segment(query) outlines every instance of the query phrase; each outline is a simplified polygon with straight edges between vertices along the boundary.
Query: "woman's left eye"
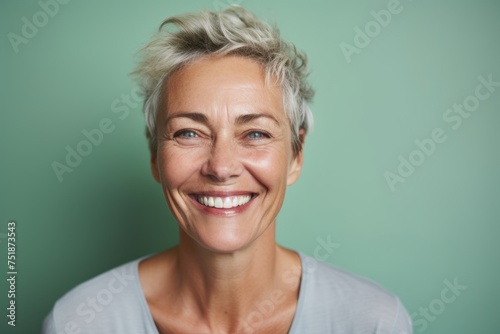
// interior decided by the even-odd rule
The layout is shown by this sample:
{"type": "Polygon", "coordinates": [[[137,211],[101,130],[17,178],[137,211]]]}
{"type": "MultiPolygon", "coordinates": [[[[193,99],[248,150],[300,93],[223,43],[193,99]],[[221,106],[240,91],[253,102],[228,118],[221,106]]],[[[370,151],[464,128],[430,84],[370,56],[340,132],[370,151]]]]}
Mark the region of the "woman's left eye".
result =
{"type": "Polygon", "coordinates": [[[266,134],[266,133],[258,131],[252,131],[247,134],[247,137],[251,139],[258,139],[267,138],[270,136],[266,134]]]}

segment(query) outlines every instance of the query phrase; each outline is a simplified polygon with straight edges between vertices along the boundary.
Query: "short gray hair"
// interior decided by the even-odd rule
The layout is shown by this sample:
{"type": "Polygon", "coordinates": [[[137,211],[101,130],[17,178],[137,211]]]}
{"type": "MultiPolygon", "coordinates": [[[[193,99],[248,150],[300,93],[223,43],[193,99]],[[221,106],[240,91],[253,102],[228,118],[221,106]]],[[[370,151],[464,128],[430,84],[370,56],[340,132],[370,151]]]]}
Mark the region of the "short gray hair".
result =
{"type": "Polygon", "coordinates": [[[282,40],[278,29],[256,18],[252,13],[240,6],[232,6],[219,12],[202,12],[171,17],[162,22],[158,32],[149,43],[141,51],[141,59],[133,74],[136,78],[144,97],[144,111],[146,122],[146,133],[151,153],[156,155],[157,147],[156,120],[158,111],[164,100],[163,92],[165,81],[177,70],[191,62],[206,56],[238,55],[255,60],[262,65],[266,73],[266,85],[272,76],[282,88],[284,108],[290,122],[292,137],[292,146],[295,156],[302,150],[303,140],[299,134],[301,128],[307,133],[312,127],[313,117],[308,104],[312,99],[314,92],[307,81],[308,73],[306,55],[293,45],[282,40]],[[172,25],[178,29],[165,29],[172,25]]]}

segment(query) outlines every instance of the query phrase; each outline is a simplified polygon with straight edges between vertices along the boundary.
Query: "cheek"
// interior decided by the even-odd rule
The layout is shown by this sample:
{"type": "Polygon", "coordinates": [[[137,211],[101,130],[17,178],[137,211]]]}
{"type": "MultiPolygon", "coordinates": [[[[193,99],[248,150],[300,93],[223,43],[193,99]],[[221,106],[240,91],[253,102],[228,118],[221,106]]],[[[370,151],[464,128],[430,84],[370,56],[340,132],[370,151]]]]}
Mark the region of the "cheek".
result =
{"type": "Polygon", "coordinates": [[[286,184],[288,165],[288,157],[284,149],[274,148],[273,149],[259,150],[253,150],[246,155],[245,164],[247,166],[247,170],[257,179],[268,188],[280,187],[286,184]]]}
{"type": "Polygon", "coordinates": [[[197,162],[202,154],[193,150],[184,150],[174,147],[166,147],[161,151],[159,152],[160,156],[160,171],[163,181],[162,183],[171,189],[176,188],[191,178],[199,168],[200,163],[197,162]]]}

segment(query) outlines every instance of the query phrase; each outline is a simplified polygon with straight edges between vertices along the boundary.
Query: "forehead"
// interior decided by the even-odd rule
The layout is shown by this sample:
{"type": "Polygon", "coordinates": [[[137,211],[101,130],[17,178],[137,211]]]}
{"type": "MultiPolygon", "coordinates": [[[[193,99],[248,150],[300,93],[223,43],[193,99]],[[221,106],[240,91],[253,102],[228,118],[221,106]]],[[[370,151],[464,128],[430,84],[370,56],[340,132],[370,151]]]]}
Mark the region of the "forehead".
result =
{"type": "Polygon", "coordinates": [[[264,67],[254,60],[239,56],[225,56],[223,57],[208,57],[200,59],[179,69],[168,79],[165,86],[166,108],[169,112],[187,111],[206,112],[224,109],[235,115],[247,112],[268,112],[280,117],[285,117],[283,105],[281,88],[270,80],[270,84],[266,84],[264,67]]]}

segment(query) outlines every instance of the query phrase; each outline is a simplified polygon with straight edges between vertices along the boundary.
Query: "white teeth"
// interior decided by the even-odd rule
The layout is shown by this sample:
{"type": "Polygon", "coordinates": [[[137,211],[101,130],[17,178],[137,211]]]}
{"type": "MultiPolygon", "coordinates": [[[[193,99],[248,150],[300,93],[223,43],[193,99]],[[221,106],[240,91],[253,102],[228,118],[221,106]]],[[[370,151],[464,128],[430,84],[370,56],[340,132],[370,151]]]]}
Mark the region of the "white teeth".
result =
{"type": "Polygon", "coordinates": [[[232,208],[243,205],[249,202],[251,198],[251,195],[247,195],[245,196],[238,196],[220,197],[202,196],[198,196],[197,199],[200,204],[210,207],[223,208],[227,209],[232,208]]]}
{"type": "Polygon", "coordinates": [[[224,197],[224,202],[223,207],[226,208],[232,208],[233,206],[232,207],[232,202],[231,198],[227,197],[225,199],[224,197]]]}

